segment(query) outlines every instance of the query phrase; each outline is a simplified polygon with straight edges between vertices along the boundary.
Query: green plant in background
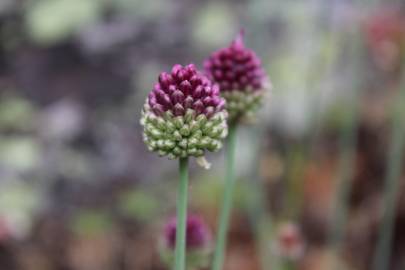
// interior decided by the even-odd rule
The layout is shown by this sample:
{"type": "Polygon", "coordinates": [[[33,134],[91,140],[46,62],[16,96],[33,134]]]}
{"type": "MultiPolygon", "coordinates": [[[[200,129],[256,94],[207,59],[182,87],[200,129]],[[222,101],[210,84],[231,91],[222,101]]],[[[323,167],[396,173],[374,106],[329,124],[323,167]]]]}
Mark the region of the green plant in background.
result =
{"type": "Polygon", "coordinates": [[[83,210],[73,217],[72,224],[71,223],[72,229],[76,234],[92,236],[101,234],[105,232],[110,230],[113,226],[113,222],[112,217],[108,215],[108,213],[101,210],[96,210],[86,209],[88,210],[83,210]]]}
{"type": "Polygon", "coordinates": [[[153,220],[153,218],[161,214],[161,208],[159,205],[159,199],[153,194],[143,191],[141,192],[137,190],[132,190],[127,192],[126,192],[120,197],[119,204],[119,208],[121,213],[127,217],[131,217],[137,219],[146,223],[147,222],[153,220]]]}
{"type": "Polygon", "coordinates": [[[88,25],[97,21],[103,10],[103,8],[106,2],[103,0],[41,0],[37,1],[26,2],[26,25],[29,33],[34,41],[44,45],[48,45],[62,40],[73,34],[79,29],[86,25],[88,25]]]}
{"type": "Polygon", "coordinates": [[[394,228],[395,213],[396,213],[398,204],[402,166],[404,158],[405,142],[405,125],[403,117],[404,113],[405,95],[405,72],[402,75],[402,80],[398,94],[398,98],[394,105],[395,109],[393,113],[391,123],[392,127],[390,145],[387,161],[387,169],[385,179],[384,204],[384,210],[382,222],[379,232],[379,236],[375,253],[374,262],[374,270],[385,270],[390,269],[389,266],[391,247],[394,228]]]}
{"type": "Polygon", "coordinates": [[[169,73],[164,72],[160,74],[158,82],[148,96],[142,112],[141,123],[144,129],[143,139],[149,150],[158,152],[160,156],[166,156],[170,159],[179,159],[179,167],[180,179],[178,187],[177,210],[177,227],[176,232],[174,270],[184,270],[186,266],[186,231],[188,188],[188,159],[193,156],[197,158],[197,162],[205,168],[211,167],[204,157],[206,151],[218,151],[222,146],[221,142],[228,132],[227,121],[227,113],[225,109],[225,100],[220,95],[218,86],[212,84],[208,78],[196,70],[195,66],[191,64],[187,66],[175,65],[169,73]]]}
{"type": "Polygon", "coordinates": [[[260,106],[264,95],[270,84],[261,64],[261,61],[251,49],[245,47],[243,41],[243,32],[241,32],[229,47],[221,49],[213,53],[204,63],[206,69],[212,80],[220,86],[222,96],[227,100],[227,109],[229,113],[229,135],[227,141],[225,186],[217,233],[217,241],[213,259],[212,270],[221,270],[224,261],[226,245],[226,239],[232,207],[232,202],[234,193],[235,179],[235,159],[237,128],[240,123],[252,121],[255,113],[260,106]]]}

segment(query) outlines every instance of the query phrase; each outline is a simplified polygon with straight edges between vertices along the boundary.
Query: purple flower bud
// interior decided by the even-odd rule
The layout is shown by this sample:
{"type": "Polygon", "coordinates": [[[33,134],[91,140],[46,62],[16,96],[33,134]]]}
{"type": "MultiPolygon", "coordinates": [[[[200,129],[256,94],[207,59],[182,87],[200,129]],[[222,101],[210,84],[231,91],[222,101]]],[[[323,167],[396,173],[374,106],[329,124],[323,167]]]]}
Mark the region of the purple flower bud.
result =
{"type": "Polygon", "coordinates": [[[190,78],[190,82],[193,87],[195,87],[201,84],[202,82],[198,75],[194,75],[190,78]]]}
{"type": "Polygon", "coordinates": [[[203,92],[205,96],[207,96],[211,95],[212,91],[212,86],[206,86],[203,88],[203,92]]]}
{"type": "Polygon", "coordinates": [[[170,83],[169,79],[167,78],[171,75],[167,74],[169,73],[163,72],[159,75],[159,84],[157,84],[163,88],[163,89],[167,89],[169,87],[170,83]]]}
{"type": "Polygon", "coordinates": [[[219,84],[221,91],[229,91],[236,90],[243,91],[251,88],[259,90],[265,87],[265,83],[267,79],[266,75],[261,65],[261,61],[253,51],[244,46],[243,37],[243,32],[241,32],[235,39],[230,46],[219,50],[213,53],[205,62],[205,68],[211,79],[215,82],[219,84]]]}
{"type": "MultiPolygon", "coordinates": [[[[206,248],[210,244],[211,238],[211,234],[209,229],[200,217],[195,215],[190,215],[187,217],[186,230],[186,245],[187,249],[201,249],[206,248]]],[[[166,246],[171,249],[174,250],[176,243],[176,225],[177,221],[176,218],[171,218],[165,227],[164,232],[164,241],[166,246]]]]}
{"type": "Polygon", "coordinates": [[[172,100],[174,104],[178,103],[182,103],[185,97],[185,96],[182,91],[178,90],[174,91],[174,92],[171,97],[172,97],[172,100]]]}
{"type": "Polygon", "coordinates": [[[222,102],[226,103],[225,102],[223,99],[217,97],[213,97],[211,100],[210,106],[211,105],[215,107],[216,107],[222,102]]]}
{"type": "Polygon", "coordinates": [[[284,259],[296,260],[302,257],[304,250],[304,241],[303,237],[299,228],[296,224],[292,223],[284,223],[286,224],[281,224],[276,233],[276,238],[273,244],[273,250],[275,254],[284,259]]]}
{"type": "Polygon", "coordinates": [[[188,96],[184,101],[184,107],[185,109],[192,108],[192,107],[194,100],[191,96],[188,96]]]}
{"type": "Polygon", "coordinates": [[[225,107],[226,103],[224,99],[221,99],[217,106],[216,105],[216,109],[217,113],[218,111],[222,111],[225,107]]]}
{"type": "Polygon", "coordinates": [[[207,106],[211,106],[212,104],[212,98],[208,96],[204,98],[203,101],[204,104],[207,108],[207,106]]]}
{"type": "Polygon", "coordinates": [[[180,116],[184,115],[185,110],[183,106],[179,103],[177,103],[173,108],[173,112],[175,116],[180,116]]]}
{"type": "Polygon", "coordinates": [[[207,117],[210,118],[215,112],[215,111],[214,107],[207,107],[204,112],[207,117]]]}
{"type": "Polygon", "coordinates": [[[195,103],[194,101],[193,108],[196,112],[197,114],[201,114],[204,110],[205,107],[202,101],[201,100],[197,100],[195,103]]]}
{"type": "Polygon", "coordinates": [[[182,69],[182,66],[179,64],[177,64],[173,66],[171,72],[172,76],[175,76],[180,69],[182,69]]]}
{"type": "Polygon", "coordinates": [[[164,107],[160,104],[154,104],[156,105],[152,106],[152,110],[156,115],[161,116],[164,114],[164,107]]]}
{"type": "Polygon", "coordinates": [[[186,81],[181,82],[179,87],[180,89],[184,94],[185,95],[189,95],[191,91],[192,87],[192,86],[189,81],[185,80],[186,81]]]}
{"type": "Polygon", "coordinates": [[[202,85],[198,85],[195,89],[193,93],[193,98],[197,99],[201,97],[203,93],[203,87],[202,85]]]}

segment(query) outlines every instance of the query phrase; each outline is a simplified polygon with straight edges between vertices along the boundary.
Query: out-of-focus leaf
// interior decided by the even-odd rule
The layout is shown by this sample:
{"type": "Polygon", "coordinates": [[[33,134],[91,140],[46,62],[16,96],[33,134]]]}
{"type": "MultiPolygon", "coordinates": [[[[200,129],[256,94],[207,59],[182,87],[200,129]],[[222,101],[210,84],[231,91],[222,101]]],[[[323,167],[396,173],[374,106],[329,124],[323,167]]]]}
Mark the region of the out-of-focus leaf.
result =
{"type": "Polygon", "coordinates": [[[173,3],[170,3],[170,1],[164,0],[145,1],[143,0],[114,0],[113,3],[121,12],[125,13],[129,13],[133,16],[145,18],[159,18],[163,15],[172,13],[168,10],[173,7],[173,3]]]}
{"type": "Polygon", "coordinates": [[[40,196],[39,192],[28,185],[23,183],[18,179],[1,179],[0,184],[0,217],[5,220],[10,227],[13,237],[20,238],[24,237],[29,231],[32,221],[32,216],[34,212],[40,205],[40,196]]]}
{"type": "Polygon", "coordinates": [[[57,42],[67,37],[87,24],[89,24],[97,20],[102,10],[104,1],[100,0],[40,0],[42,1],[37,1],[28,6],[26,16],[26,21],[29,32],[34,41],[46,45],[57,42]]]}
{"type": "MultiPolygon", "coordinates": [[[[195,204],[199,207],[208,208],[216,208],[221,202],[222,204],[223,188],[224,188],[223,181],[220,181],[222,175],[210,175],[207,177],[203,177],[203,179],[200,179],[193,184],[190,197],[195,204]]],[[[237,179],[237,181],[234,192],[234,204],[235,208],[239,208],[246,209],[252,201],[251,197],[256,195],[251,192],[251,188],[249,183],[249,179],[237,179]]]]}
{"type": "Polygon", "coordinates": [[[196,17],[193,21],[193,38],[196,44],[202,47],[208,47],[215,48],[227,45],[229,44],[236,34],[238,30],[236,20],[229,7],[224,5],[217,2],[212,2],[214,3],[209,4],[204,8],[200,10],[196,17]]]}
{"type": "Polygon", "coordinates": [[[32,138],[20,136],[20,137],[7,138],[7,137],[0,138],[0,164],[5,167],[13,170],[22,171],[32,169],[35,167],[38,161],[39,153],[39,148],[36,142],[32,138]]]}
{"type": "Polygon", "coordinates": [[[5,98],[0,101],[0,128],[8,128],[22,130],[26,130],[32,128],[33,122],[33,118],[35,117],[34,110],[33,106],[27,101],[21,98],[13,97],[5,98]]]}
{"type": "Polygon", "coordinates": [[[74,217],[72,223],[72,228],[75,233],[79,234],[92,235],[96,235],[108,231],[112,228],[113,224],[112,218],[106,213],[102,211],[98,210],[83,210],[74,217]]]}
{"type": "Polygon", "coordinates": [[[122,195],[119,207],[122,212],[126,215],[140,220],[145,222],[150,220],[154,217],[159,213],[160,205],[159,201],[153,196],[143,191],[132,191],[126,193],[122,195]]]}

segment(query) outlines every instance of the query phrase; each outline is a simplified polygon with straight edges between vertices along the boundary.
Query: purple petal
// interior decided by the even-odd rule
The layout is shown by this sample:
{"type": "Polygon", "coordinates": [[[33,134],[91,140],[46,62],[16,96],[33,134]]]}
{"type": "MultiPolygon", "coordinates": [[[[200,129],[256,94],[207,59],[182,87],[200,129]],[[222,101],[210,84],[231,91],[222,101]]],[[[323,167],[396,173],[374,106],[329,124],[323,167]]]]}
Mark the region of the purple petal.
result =
{"type": "Polygon", "coordinates": [[[194,101],[192,97],[190,96],[188,96],[184,101],[184,107],[185,109],[192,108],[193,103],[194,101]]]}
{"type": "Polygon", "coordinates": [[[158,102],[166,107],[172,106],[171,105],[171,101],[169,95],[168,95],[164,92],[161,90],[157,91],[156,90],[156,94],[157,100],[158,102]]]}
{"type": "Polygon", "coordinates": [[[221,80],[223,77],[223,73],[220,69],[216,69],[214,72],[214,74],[213,74],[215,79],[217,80],[221,80]]]}
{"type": "Polygon", "coordinates": [[[203,90],[204,95],[209,96],[212,92],[211,86],[205,86],[203,90]]]}
{"type": "Polygon", "coordinates": [[[179,83],[186,79],[187,79],[187,72],[185,70],[181,69],[176,73],[176,78],[179,83]]]}
{"type": "Polygon", "coordinates": [[[169,79],[168,81],[168,76],[171,76],[168,73],[164,72],[162,72],[159,76],[159,82],[163,89],[167,89],[169,87],[170,83],[169,79]]]}
{"type": "Polygon", "coordinates": [[[190,78],[190,82],[193,87],[195,87],[201,84],[202,82],[198,75],[195,75],[190,78]]]}
{"type": "Polygon", "coordinates": [[[175,64],[177,65],[174,65],[171,71],[172,76],[176,76],[177,72],[182,69],[182,66],[179,64],[175,64]]]}
{"type": "Polygon", "coordinates": [[[219,96],[220,94],[220,89],[218,84],[213,84],[212,89],[212,95],[215,96],[219,96]]]}
{"type": "Polygon", "coordinates": [[[195,89],[193,93],[193,98],[195,98],[196,99],[201,97],[203,92],[203,86],[199,85],[195,88],[195,89]]]}
{"type": "Polygon", "coordinates": [[[218,96],[215,96],[213,97],[212,97],[210,105],[214,106],[215,107],[219,106],[217,105],[220,104],[221,100],[222,99],[218,96]]]}
{"type": "Polygon", "coordinates": [[[175,116],[180,116],[184,115],[185,109],[184,111],[184,107],[181,104],[177,103],[173,108],[173,112],[175,116]]]}
{"type": "Polygon", "coordinates": [[[218,112],[224,110],[226,103],[227,102],[223,99],[221,99],[221,100],[216,107],[216,111],[218,112]]]}
{"type": "Polygon", "coordinates": [[[177,90],[175,85],[170,85],[168,89],[168,94],[171,95],[177,90]]]}
{"type": "Polygon", "coordinates": [[[183,93],[179,90],[178,90],[174,91],[174,92],[171,97],[172,97],[172,100],[174,104],[178,103],[182,103],[185,97],[183,93]]]}
{"type": "Polygon", "coordinates": [[[164,112],[164,109],[162,105],[160,104],[156,104],[152,107],[152,111],[158,116],[163,116],[164,112]]]}
{"type": "Polygon", "coordinates": [[[210,107],[208,107],[204,110],[204,114],[208,117],[207,118],[213,117],[212,116],[215,112],[215,111],[214,107],[208,106],[210,107]]]}
{"type": "Polygon", "coordinates": [[[182,82],[179,87],[180,89],[184,94],[185,95],[189,95],[191,91],[192,87],[189,81],[186,80],[182,82]]]}
{"type": "Polygon", "coordinates": [[[204,105],[207,106],[211,105],[212,99],[212,98],[208,96],[204,98],[203,101],[204,105]]]}
{"type": "Polygon", "coordinates": [[[195,103],[194,101],[193,108],[196,112],[197,114],[201,114],[204,110],[205,107],[204,106],[203,102],[201,100],[197,100],[195,103]]]}

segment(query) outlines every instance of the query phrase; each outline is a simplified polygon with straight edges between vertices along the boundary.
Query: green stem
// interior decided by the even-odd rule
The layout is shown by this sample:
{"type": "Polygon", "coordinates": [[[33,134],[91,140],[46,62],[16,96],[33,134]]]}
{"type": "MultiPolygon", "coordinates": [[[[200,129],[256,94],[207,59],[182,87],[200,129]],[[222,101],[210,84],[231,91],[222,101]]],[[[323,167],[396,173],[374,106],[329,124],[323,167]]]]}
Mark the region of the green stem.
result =
{"type": "Polygon", "coordinates": [[[228,227],[232,206],[232,200],[234,191],[235,181],[235,155],[237,126],[238,125],[234,124],[229,126],[229,134],[227,140],[226,167],[226,173],[224,195],[223,200],[218,227],[216,247],[213,259],[213,263],[212,270],[221,270],[224,261],[224,257],[226,246],[226,242],[228,227]]]}
{"type": "Polygon", "coordinates": [[[385,179],[384,210],[385,211],[380,229],[376,250],[376,255],[374,259],[374,270],[384,270],[389,269],[389,265],[391,249],[391,245],[394,227],[394,223],[400,187],[400,179],[404,155],[405,141],[405,125],[403,117],[403,110],[400,110],[404,103],[405,99],[405,73],[404,75],[397,106],[395,108],[396,110],[392,122],[392,130],[386,175],[385,179]]]}
{"type": "MultiPolygon", "coordinates": [[[[362,93],[358,90],[362,87],[361,75],[354,79],[354,85],[351,97],[347,100],[342,126],[341,128],[338,163],[339,161],[337,176],[337,187],[334,204],[333,215],[333,221],[331,231],[330,230],[329,242],[331,250],[331,261],[330,270],[339,269],[337,259],[341,250],[343,243],[349,211],[349,201],[351,190],[351,185],[355,170],[355,161],[357,141],[357,130],[359,118],[359,100],[361,99],[362,93]]],[[[362,43],[357,37],[353,46],[353,57],[357,56],[362,50],[362,43]]],[[[358,69],[360,71],[359,60],[355,58],[354,65],[353,74],[358,74],[358,69]]]]}
{"type": "Polygon", "coordinates": [[[288,259],[284,259],[282,263],[283,266],[282,267],[283,270],[295,270],[296,268],[296,262],[288,259]]]}
{"type": "Polygon", "coordinates": [[[188,185],[188,158],[181,158],[179,162],[180,182],[179,180],[177,199],[177,221],[176,238],[175,259],[174,270],[185,270],[186,254],[186,221],[187,217],[188,185]]]}

